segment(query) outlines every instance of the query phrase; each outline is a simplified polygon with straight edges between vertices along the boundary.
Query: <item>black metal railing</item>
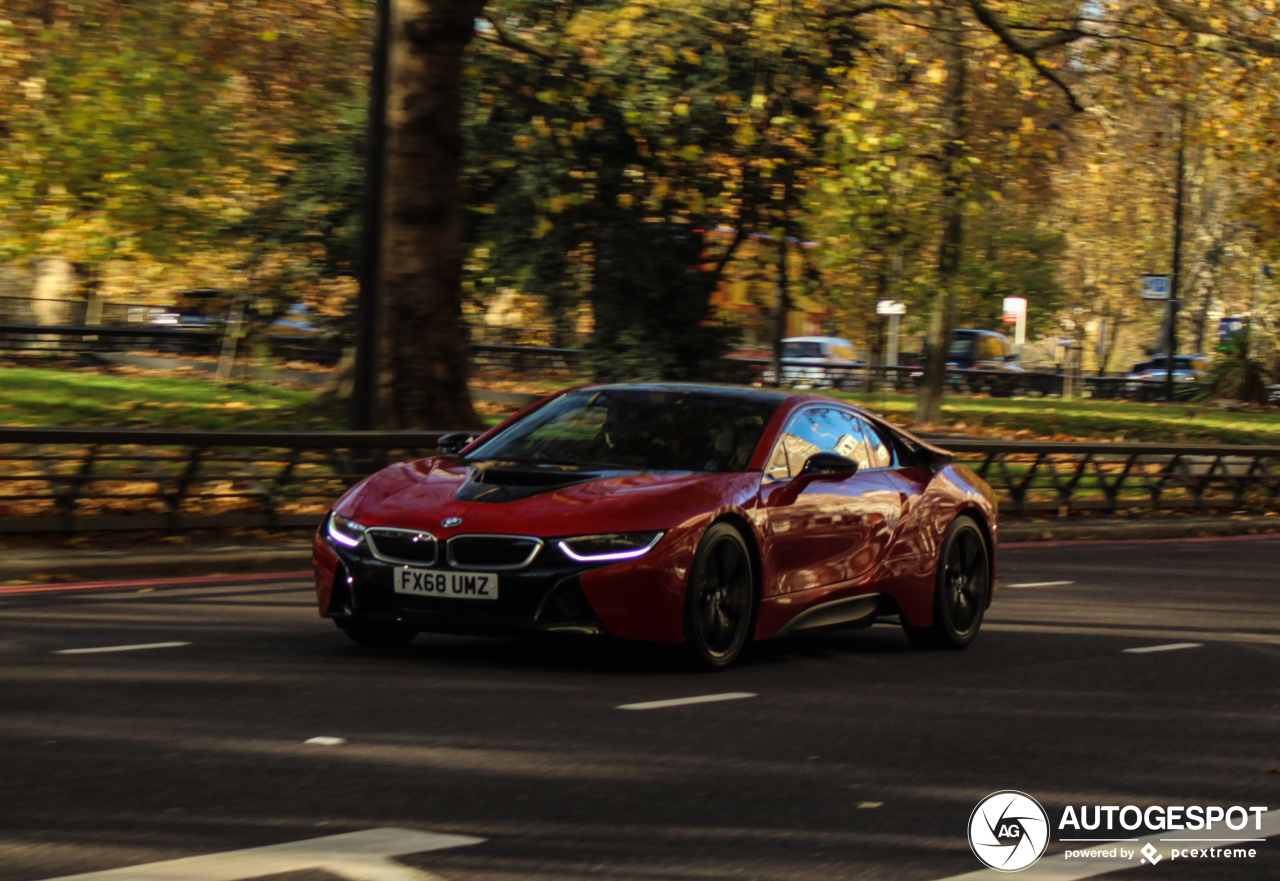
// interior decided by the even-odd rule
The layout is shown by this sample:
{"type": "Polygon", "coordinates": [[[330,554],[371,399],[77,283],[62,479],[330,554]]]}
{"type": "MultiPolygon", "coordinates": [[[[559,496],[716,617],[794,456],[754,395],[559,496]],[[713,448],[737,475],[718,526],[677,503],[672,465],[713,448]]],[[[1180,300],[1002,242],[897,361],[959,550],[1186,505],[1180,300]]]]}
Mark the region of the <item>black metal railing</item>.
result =
{"type": "Polygon", "coordinates": [[[222,347],[222,334],[216,331],[184,329],[159,326],[59,326],[0,324],[0,351],[27,355],[70,354],[123,351],[145,349],[184,354],[216,354],[222,347]]]}
{"type": "Polygon", "coordinates": [[[1061,514],[1139,509],[1184,509],[1209,510],[1238,509],[1248,506],[1275,508],[1280,501],[1280,446],[1206,445],[1139,443],[1006,441],[934,438],[987,481],[999,497],[1001,510],[1016,515],[1061,514]]]}
{"type": "Polygon", "coordinates": [[[389,463],[434,454],[439,432],[206,432],[199,431],[2,428],[0,432],[0,532],[112,529],[188,528],[207,526],[310,526],[351,485],[389,463]]]}
{"type": "MultiPolygon", "coordinates": [[[[225,432],[27,428],[0,428],[0,532],[255,526],[309,526],[317,524],[329,505],[352,484],[387,464],[433,453],[441,432],[225,432]]],[[[991,484],[1005,513],[1017,516],[1146,509],[1232,510],[1245,507],[1276,508],[1280,503],[1280,447],[980,440],[934,437],[991,484]]]]}

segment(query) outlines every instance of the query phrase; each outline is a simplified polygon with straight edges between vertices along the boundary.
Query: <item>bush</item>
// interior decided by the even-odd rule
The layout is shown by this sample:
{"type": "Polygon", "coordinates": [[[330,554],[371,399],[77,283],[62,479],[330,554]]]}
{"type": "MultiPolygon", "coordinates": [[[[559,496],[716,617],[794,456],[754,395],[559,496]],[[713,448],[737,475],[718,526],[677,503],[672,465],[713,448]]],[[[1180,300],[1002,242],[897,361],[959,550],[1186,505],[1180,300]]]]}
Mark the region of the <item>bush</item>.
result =
{"type": "Polygon", "coordinates": [[[1265,366],[1255,353],[1251,330],[1247,326],[1230,337],[1223,347],[1221,357],[1216,361],[1205,379],[1202,397],[1232,399],[1252,403],[1266,403],[1268,399],[1268,379],[1265,366]]]}

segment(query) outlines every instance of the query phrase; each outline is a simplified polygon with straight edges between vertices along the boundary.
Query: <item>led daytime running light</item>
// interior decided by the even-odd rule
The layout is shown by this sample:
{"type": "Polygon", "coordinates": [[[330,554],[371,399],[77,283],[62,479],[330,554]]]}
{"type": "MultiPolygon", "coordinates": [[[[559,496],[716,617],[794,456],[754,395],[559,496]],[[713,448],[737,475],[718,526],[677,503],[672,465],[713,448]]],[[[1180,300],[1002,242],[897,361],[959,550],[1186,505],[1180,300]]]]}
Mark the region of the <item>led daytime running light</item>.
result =
{"type": "Polygon", "coordinates": [[[559,541],[558,546],[562,553],[576,562],[597,562],[620,561],[635,559],[647,554],[660,540],[665,533],[656,531],[648,543],[641,547],[623,551],[608,552],[600,554],[582,554],[574,551],[569,542],[602,537],[604,536],[582,536],[559,541]]]}
{"type": "Polygon", "coordinates": [[[353,548],[359,546],[364,539],[364,534],[366,527],[354,521],[336,514],[331,514],[328,521],[327,532],[330,538],[342,545],[353,548]]]}

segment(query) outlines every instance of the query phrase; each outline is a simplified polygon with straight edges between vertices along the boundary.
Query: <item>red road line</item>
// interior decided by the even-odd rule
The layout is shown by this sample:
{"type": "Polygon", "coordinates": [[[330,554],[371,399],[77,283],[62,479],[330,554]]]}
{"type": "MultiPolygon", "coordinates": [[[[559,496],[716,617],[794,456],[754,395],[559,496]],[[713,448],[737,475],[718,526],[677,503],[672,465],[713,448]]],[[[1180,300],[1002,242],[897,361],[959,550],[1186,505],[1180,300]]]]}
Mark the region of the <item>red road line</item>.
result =
{"type": "Polygon", "coordinates": [[[1008,548],[1063,547],[1083,545],[1146,544],[1185,543],[1199,543],[1280,539],[1280,532],[1227,536],[1203,536],[1176,538],[1126,539],[1091,539],[1000,542],[998,548],[1002,550],[1008,548]]]}
{"type": "Polygon", "coordinates": [[[260,581],[305,579],[312,576],[311,570],[235,575],[196,576],[176,578],[143,579],[53,584],[43,584],[0,586],[0,595],[114,589],[141,588],[174,585],[185,585],[224,584],[260,581]]]}

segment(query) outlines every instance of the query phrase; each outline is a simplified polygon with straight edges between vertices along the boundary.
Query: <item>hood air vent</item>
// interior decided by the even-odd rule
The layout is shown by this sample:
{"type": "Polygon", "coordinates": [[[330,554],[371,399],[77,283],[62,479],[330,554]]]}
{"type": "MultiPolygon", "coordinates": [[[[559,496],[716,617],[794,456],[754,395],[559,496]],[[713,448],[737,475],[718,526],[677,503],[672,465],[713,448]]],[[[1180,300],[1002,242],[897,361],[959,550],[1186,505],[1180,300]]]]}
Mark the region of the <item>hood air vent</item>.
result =
{"type": "Polygon", "coordinates": [[[455,496],[456,500],[498,503],[515,501],[544,492],[599,479],[604,473],[552,466],[544,467],[533,465],[522,467],[513,463],[490,463],[473,463],[470,476],[459,489],[455,496]]]}

